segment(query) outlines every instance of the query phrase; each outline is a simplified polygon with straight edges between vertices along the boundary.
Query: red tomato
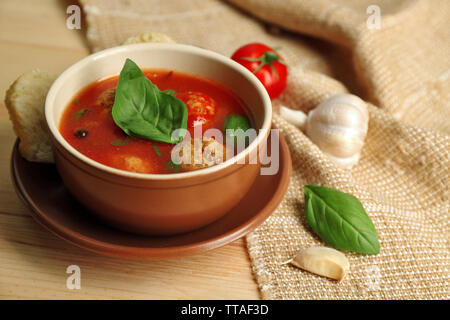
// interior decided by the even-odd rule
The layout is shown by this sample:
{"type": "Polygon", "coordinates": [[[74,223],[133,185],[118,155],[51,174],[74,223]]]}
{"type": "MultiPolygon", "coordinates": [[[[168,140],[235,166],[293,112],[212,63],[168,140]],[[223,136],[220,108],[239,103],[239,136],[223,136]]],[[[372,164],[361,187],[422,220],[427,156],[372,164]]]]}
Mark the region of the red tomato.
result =
{"type": "Polygon", "coordinates": [[[188,92],[177,93],[176,97],[184,102],[188,110],[188,128],[191,128],[197,125],[201,125],[206,126],[211,122],[212,118],[216,111],[216,107],[217,105],[216,101],[207,95],[201,92],[188,91],[188,92]]]}
{"type": "Polygon", "coordinates": [[[274,99],[279,96],[286,87],[287,75],[287,68],[279,55],[272,48],[260,43],[251,43],[241,47],[233,54],[231,58],[253,72],[262,83],[266,89],[271,99],[274,99]]]}

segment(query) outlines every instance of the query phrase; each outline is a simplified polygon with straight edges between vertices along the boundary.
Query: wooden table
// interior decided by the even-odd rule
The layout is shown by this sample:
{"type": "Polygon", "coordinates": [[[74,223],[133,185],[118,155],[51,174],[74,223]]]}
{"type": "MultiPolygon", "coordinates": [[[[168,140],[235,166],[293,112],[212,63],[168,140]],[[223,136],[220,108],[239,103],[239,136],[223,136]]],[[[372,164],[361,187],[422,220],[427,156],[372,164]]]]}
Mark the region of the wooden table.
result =
{"type": "Polygon", "coordinates": [[[38,67],[57,74],[89,53],[83,31],[66,29],[66,8],[72,2],[57,0],[0,0],[0,6],[0,91],[3,95],[0,110],[0,298],[7,299],[259,299],[259,293],[252,274],[244,238],[226,246],[201,255],[163,261],[130,261],[100,256],[74,246],[49,233],[35,222],[17,196],[11,183],[9,163],[11,151],[15,138],[3,100],[5,91],[20,74],[38,67]],[[81,290],[70,290],[66,288],[67,277],[66,268],[74,264],[81,268],[81,290]]]}

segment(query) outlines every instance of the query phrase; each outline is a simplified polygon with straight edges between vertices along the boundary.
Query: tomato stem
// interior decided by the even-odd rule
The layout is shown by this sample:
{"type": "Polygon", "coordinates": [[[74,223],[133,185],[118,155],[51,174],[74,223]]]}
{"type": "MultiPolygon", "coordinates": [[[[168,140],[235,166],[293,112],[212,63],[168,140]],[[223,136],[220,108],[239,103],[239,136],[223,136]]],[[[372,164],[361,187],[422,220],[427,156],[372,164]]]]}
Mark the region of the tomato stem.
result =
{"type": "Polygon", "coordinates": [[[273,62],[279,62],[284,64],[285,63],[280,60],[280,58],[275,51],[265,51],[259,58],[241,57],[241,59],[254,62],[261,62],[258,66],[253,72],[255,75],[263,66],[268,65],[271,69],[278,79],[280,77],[279,76],[274,66],[273,67],[273,62]]]}

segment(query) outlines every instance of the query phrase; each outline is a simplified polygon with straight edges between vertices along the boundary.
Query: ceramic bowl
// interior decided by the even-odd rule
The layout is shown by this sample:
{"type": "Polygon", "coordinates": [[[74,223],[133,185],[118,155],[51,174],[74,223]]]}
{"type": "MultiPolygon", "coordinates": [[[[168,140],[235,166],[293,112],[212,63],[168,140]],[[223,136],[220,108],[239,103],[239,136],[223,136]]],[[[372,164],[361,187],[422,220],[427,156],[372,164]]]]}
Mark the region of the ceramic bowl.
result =
{"type": "Polygon", "coordinates": [[[271,101],[265,89],[255,76],[239,64],[224,56],[210,51],[187,45],[154,43],[143,43],[116,47],[92,54],[71,66],[58,77],[51,87],[46,99],[45,108],[45,116],[51,137],[57,169],[69,191],[84,205],[100,218],[115,227],[134,233],[153,235],[168,235],[191,231],[202,227],[220,218],[243,198],[259,173],[259,158],[256,164],[251,164],[246,161],[253,152],[264,147],[271,127],[272,111],[271,101]],[[243,100],[258,132],[256,139],[244,150],[232,158],[215,166],[195,171],[170,174],[146,174],[124,171],[101,164],[80,153],[63,138],[58,129],[63,112],[76,93],[94,81],[119,74],[126,58],[130,58],[143,68],[169,69],[213,79],[230,89],[243,100]]]}

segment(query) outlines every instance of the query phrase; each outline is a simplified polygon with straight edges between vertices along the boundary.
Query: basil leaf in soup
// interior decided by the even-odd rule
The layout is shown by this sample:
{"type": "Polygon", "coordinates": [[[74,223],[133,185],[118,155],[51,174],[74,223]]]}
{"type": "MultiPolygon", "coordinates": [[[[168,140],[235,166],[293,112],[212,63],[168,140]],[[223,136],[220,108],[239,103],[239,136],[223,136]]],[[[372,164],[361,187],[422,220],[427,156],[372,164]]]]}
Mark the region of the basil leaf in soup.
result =
{"type": "Polygon", "coordinates": [[[143,138],[155,141],[174,144],[180,142],[183,136],[176,140],[172,140],[172,132],[177,129],[187,129],[187,124],[188,112],[184,103],[171,94],[161,91],[148,79],[137,65],[132,60],[127,59],[121,72],[116,90],[115,101],[112,110],[112,114],[114,121],[126,134],[143,138]]]}
{"type": "Polygon", "coordinates": [[[245,136],[245,132],[250,129],[250,125],[248,121],[245,117],[240,115],[232,114],[226,118],[224,126],[225,132],[228,139],[234,139],[234,145],[237,145],[239,139],[245,139],[245,144],[248,145],[249,141],[248,136],[245,136]]]}

